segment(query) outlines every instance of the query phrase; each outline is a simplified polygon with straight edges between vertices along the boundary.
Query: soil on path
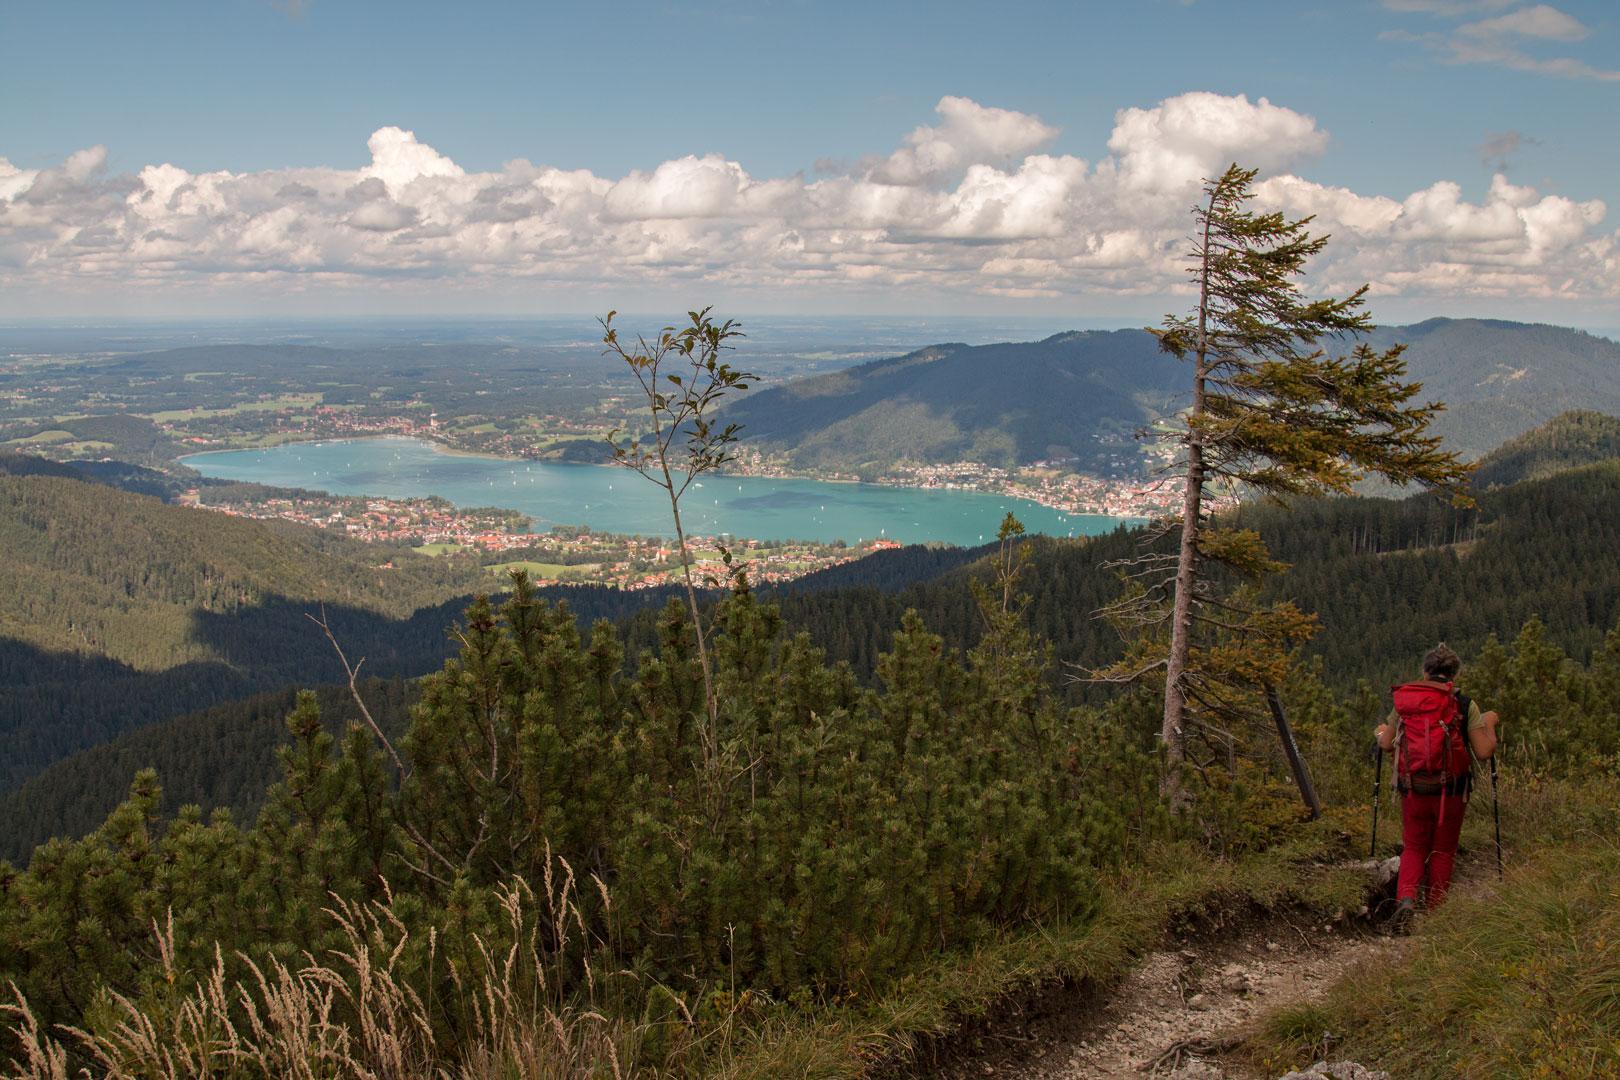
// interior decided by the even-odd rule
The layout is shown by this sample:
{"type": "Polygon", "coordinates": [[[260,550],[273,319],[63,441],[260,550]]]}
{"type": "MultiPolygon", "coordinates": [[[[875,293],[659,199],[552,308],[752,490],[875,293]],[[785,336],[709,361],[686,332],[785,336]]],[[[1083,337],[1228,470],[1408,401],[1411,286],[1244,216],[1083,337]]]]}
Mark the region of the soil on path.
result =
{"type": "MultiPolygon", "coordinates": [[[[1297,915],[1274,916],[1148,954],[1131,974],[1104,992],[1055,986],[964,1033],[931,1059],[916,1062],[912,1075],[957,1080],[1142,1080],[1151,1076],[1176,1080],[1274,1080],[1275,1074],[1255,1073],[1236,1057],[1224,1054],[1256,1016],[1281,1006],[1314,1000],[1356,964],[1396,959],[1416,939],[1390,936],[1368,918],[1322,924],[1297,915]]],[[[1457,892],[1486,886],[1467,875],[1457,881],[1457,892]]],[[[1332,1045],[1320,1048],[1316,1060],[1335,1060],[1332,1045]]]]}
{"type": "Polygon", "coordinates": [[[918,1074],[958,1080],[1144,1080],[1149,1074],[1181,1080],[1262,1080],[1219,1052],[1222,1043],[1258,1013],[1280,1005],[1313,999],[1355,963],[1402,948],[1404,941],[1340,926],[1308,925],[1295,920],[1274,919],[1210,944],[1194,941],[1181,948],[1151,953],[1119,984],[1091,1002],[1077,1001],[1078,992],[1054,992],[1019,1015],[1003,1017],[952,1060],[919,1065],[918,1074]]]}

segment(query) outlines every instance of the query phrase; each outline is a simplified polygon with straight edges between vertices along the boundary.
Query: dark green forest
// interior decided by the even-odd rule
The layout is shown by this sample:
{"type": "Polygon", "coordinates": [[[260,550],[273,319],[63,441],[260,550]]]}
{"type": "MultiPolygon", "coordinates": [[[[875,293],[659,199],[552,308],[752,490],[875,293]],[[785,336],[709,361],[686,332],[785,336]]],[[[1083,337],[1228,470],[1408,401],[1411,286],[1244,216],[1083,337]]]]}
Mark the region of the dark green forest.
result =
{"type": "Polygon", "coordinates": [[[1620,418],[1586,409],[1564,412],[1547,423],[1505,443],[1480,459],[1472,477],[1473,487],[1483,490],[1550,475],[1559,471],[1620,457],[1620,418]]]}
{"type": "MultiPolygon", "coordinates": [[[[298,686],[289,685],[140,727],[52,763],[0,797],[0,857],[24,866],[36,846],[55,836],[82,836],[94,830],[127,794],[129,782],[143,769],[156,769],[163,778],[163,796],[156,812],[170,818],[183,806],[194,803],[208,812],[223,806],[239,820],[253,820],[279,771],[275,751],[287,738],[286,718],[296,705],[298,686]]],[[[374,719],[391,738],[403,733],[419,691],[418,680],[364,678],[357,686],[374,719]]],[[[360,717],[347,686],[327,683],[313,688],[326,728],[335,738],[360,717]]]]}
{"type": "Polygon", "coordinates": [[[343,678],[341,664],[307,614],[325,609],[329,625],[370,664],[366,674],[419,676],[437,666],[447,653],[443,635],[475,589],[486,584],[476,570],[400,552],[375,549],[334,534],[201,512],[89,482],[55,476],[0,476],[0,595],[0,674],[8,690],[0,701],[0,791],[7,790],[51,761],[157,720],[297,682],[343,678]]]}
{"type": "MultiPolygon", "coordinates": [[[[1378,689],[1404,679],[1426,646],[1445,639],[1468,656],[1479,654],[1491,638],[1509,639],[1532,617],[1540,620],[1551,643],[1584,662],[1593,657],[1620,615],[1620,463],[1612,461],[1485,493],[1476,509],[1457,509],[1436,498],[1312,500],[1292,509],[1250,506],[1234,522],[1260,531],[1275,554],[1294,566],[1267,587],[1274,598],[1291,598],[1321,619],[1305,654],[1321,659],[1321,679],[1338,692],[1350,693],[1364,682],[1378,689]]],[[[81,834],[111,811],[137,767],[155,767],[193,802],[250,815],[276,767],[262,752],[274,726],[264,700],[286,701],[287,688],[274,695],[180,718],[71,757],[14,791],[0,807],[0,819],[17,822],[0,854],[21,861],[46,836],[81,834]],[[246,731],[245,709],[259,733],[251,742],[207,733],[213,723],[229,731],[246,731]],[[241,781],[221,785],[207,779],[217,774],[241,781]]],[[[888,551],[760,595],[777,606],[787,627],[805,631],[831,662],[847,662],[859,685],[874,686],[878,662],[910,609],[957,651],[977,646],[986,624],[967,585],[968,574],[986,575],[985,550],[917,547],[888,551]]],[[[1073,541],[1033,537],[1023,583],[1032,600],[1024,619],[1060,660],[1043,675],[1052,692],[1071,705],[1105,703],[1114,691],[1085,677],[1117,656],[1121,638],[1096,612],[1117,593],[1118,581],[1107,565],[1141,551],[1143,531],[1121,529],[1107,536],[1073,541]]],[[[541,597],[566,604],[584,633],[598,619],[612,620],[626,644],[630,669],[642,650],[657,650],[663,617],[657,604],[668,597],[584,586],[541,590],[541,597]]],[[[276,621],[307,651],[289,656],[288,665],[307,663],[326,680],[342,678],[334,653],[293,604],[276,621]]],[[[436,666],[451,649],[442,632],[460,614],[446,605],[408,623],[421,671],[436,666]]],[[[403,632],[407,624],[347,622],[339,640],[369,644],[403,632]]],[[[67,685],[84,688],[86,712],[115,687],[72,679],[67,685]]],[[[71,701],[60,685],[39,688],[41,702],[71,701]]],[[[235,624],[241,634],[253,633],[252,619],[235,624]]],[[[181,683],[196,672],[173,673],[181,683]]]]}

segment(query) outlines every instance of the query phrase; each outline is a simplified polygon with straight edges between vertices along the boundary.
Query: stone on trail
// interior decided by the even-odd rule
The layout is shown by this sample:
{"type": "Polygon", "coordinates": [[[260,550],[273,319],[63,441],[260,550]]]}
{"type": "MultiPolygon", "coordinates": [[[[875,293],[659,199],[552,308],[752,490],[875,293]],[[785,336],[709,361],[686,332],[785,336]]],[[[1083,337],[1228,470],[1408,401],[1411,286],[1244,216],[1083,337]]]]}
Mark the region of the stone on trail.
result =
{"type": "Polygon", "coordinates": [[[1333,1063],[1321,1062],[1314,1064],[1307,1070],[1288,1072],[1278,1080],[1391,1080],[1390,1074],[1381,1070],[1371,1070],[1357,1063],[1346,1060],[1333,1063]]]}
{"type": "Polygon", "coordinates": [[[1165,1080],[1226,1080],[1223,1071],[1211,1063],[1199,1061],[1194,1061],[1166,1075],[1165,1080]]]}

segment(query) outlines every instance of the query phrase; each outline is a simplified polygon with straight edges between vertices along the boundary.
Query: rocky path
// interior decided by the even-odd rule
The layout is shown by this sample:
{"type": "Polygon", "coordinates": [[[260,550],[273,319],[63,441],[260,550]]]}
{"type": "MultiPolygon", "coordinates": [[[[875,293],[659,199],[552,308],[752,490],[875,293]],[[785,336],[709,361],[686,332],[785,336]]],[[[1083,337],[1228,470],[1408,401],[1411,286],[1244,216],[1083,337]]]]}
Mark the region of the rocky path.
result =
{"type": "MultiPolygon", "coordinates": [[[[1227,1054],[1255,1018],[1278,1007],[1312,1001],[1359,963],[1397,960],[1422,937],[1391,937],[1367,917],[1317,924],[1298,915],[1279,915],[1149,954],[1123,982],[1101,994],[1056,988],[967,1034],[933,1061],[917,1062],[912,1075],[961,1080],[1275,1080],[1276,1075],[1252,1072],[1238,1057],[1227,1054]]],[[[1495,867],[1471,860],[1459,863],[1453,896],[1491,890],[1495,885],[1495,867]]],[[[1342,1060],[1319,1071],[1287,1074],[1282,1080],[1388,1080],[1388,1076],[1342,1060]]],[[[1398,858],[1365,864],[1372,879],[1391,891],[1398,858]]],[[[1317,1062],[1335,1062],[1333,1046],[1318,1048],[1317,1062]]]]}
{"type": "MultiPolygon", "coordinates": [[[[1105,994],[1085,1001],[1078,992],[1054,993],[1015,1016],[1004,1016],[946,1060],[921,1065],[920,1074],[956,1080],[1143,1080],[1149,1076],[1174,1080],[1276,1080],[1252,1072],[1231,1056],[1222,1056],[1253,1018],[1276,1007],[1313,1000],[1356,963],[1399,955],[1413,939],[1388,937],[1361,919],[1329,924],[1305,922],[1300,916],[1282,916],[1148,955],[1125,980],[1105,994]]],[[[1384,1076],[1346,1065],[1321,1075],[1350,1080],[1384,1076]]],[[[1316,1056],[1318,1061],[1334,1061],[1333,1046],[1324,1046],[1316,1056]]]]}
{"type": "MultiPolygon", "coordinates": [[[[1356,961],[1402,947],[1402,943],[1385,937],[1354,935],[1317,926],[1304,927],[1285,923],[1266,926],[1213,949],[1195,947],[1149,955],[1097,1015],[1089,1035],[1018,1068],[996,1069],[991,1075],[1028,1080],[1138,1080],[1151,1073],[1183,1080],[1251,1080],[1250,1074],[1213,1063],[1224,1041],[1262,1010],[1314,998],[1356,961]]],[[[1331,1059],[1331,1046],[1317,1056],[1331,1059]]]]}

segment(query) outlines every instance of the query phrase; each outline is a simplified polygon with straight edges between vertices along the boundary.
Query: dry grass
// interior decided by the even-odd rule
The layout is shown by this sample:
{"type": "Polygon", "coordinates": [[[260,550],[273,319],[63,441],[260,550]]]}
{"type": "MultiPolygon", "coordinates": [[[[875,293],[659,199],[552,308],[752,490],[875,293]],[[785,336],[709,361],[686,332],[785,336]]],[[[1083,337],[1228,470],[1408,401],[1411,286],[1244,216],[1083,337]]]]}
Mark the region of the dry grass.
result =
{"type": "MultiPolygon", "coordinates": [[[[641,1050],[653,1025],[623,1019],[598,1008],[599,983],[591,963],[607,955],[606,943],[591,934],[579,909],[573,872],[558,858],[559,874],[547,873],[540,897],[520,880],[500,891],[512,944],[500,949],[475,939],[477,962],[464,970],[446,961],[449,976],[469,1004],[467,1031],[451,1042],[423,999],[397,970],[411,934],[386,902],[361,905],[336,901],[330,911],[347,941],[322,962],[308,955],[296,970],[274,960],[263,966],[243,956],[249,977],[228,982],[224,957],[216,947],[214,968],[196,989],[184,994],[161,987],[137,1001],[114,994],[111,1021],[98,1032],[72,1027],[45,1033],[13,984],[13,1003],[5,1006],[20,1053],[6,1072],[6,1080],[153,1080],[265,1078],[305,1080],[400,1080],[406,1078],[553,1080],[657,1075],[659,1064],[642,1060],[641,1050]],[[559,957],[567,951],[588,972],[585,994],[570,997],[562,987],[559,957]]],[[[161,976],[169,988],[177,986],[172,921],[153,927],[162,961],[161,976]]],[[[437,959],[437,929],[429,931],[429,957],[437,959]]],[[[609,979],[629,979],[628,972],[610,972],[609,979]]],[[[597,883],[603,904],[609,905],[608,892],[597,883]]]]}
{"type": "MultiPolygon", "coordinates": [[[[1620,1078],[1620,819],[1620,767],[1599,763],[1577,780],[1551,780],[1533,776],[1503,788],[1503,835],[1509,846],[1508,873],[1498,885],[1491,865],[1482,888],[1466,891],[1418,922],[1413,939],[1400,957],[1364,962],[1318,1003],[1263,1016],[1249,1051],[1255,1064],[1274,1073],[1317,1059],[1324,1036],[1337,1042],[1334,1053],[1412,1080],[1512,1080],[1620,1078]]],[[[1476,852],[1494,864],[1488,830],[1479,827],[1476,852]]],[[[1489,826],[1488,808],[1479,825],[1489,826]]]]}

